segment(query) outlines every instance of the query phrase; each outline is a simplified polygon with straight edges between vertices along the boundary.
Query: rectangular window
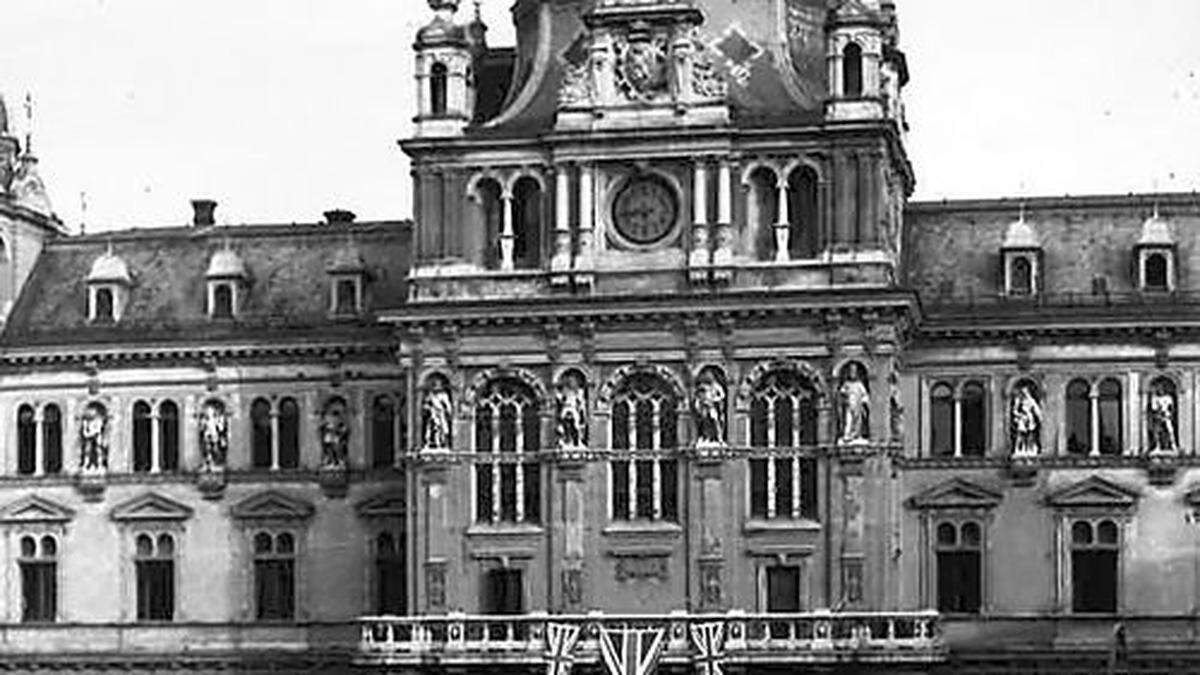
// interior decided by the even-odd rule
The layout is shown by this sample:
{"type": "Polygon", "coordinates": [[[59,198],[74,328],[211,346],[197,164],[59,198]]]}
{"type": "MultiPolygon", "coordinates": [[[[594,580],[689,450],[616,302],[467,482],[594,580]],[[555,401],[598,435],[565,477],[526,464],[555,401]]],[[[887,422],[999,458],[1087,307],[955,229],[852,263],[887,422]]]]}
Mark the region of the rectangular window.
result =
{"type": "Polygon", "coordinates": [[[614,461],[610,463],[612,480],[611,491],[614,520],[649,520],[678,521],[678,465],[675,460],[663,459],[614,461]]]}
{"type": "Polygon", "coordinates": [[[981,563],[979,551],[938,551],[937,556],[937,585],[938,611],[950,613],[979,613],[981,604],[981,563]]]}
{"type": "Polygon", "coordinates": [[[523,614],[523,582],[521,570],[509,569],[494,569],[488,571],[485,577],[484,599],[483,606],[487,614],[523,614]]]}
{"type": "Polygon", "coordinates": [[[56,617],[57,584],[56,575],[57,567],[55,562],[21,562],[19,566],[21,575],[23,605],[22,610],[22,622],[47,622],[54,621],[56,617]]]}
{"type": "Polygon", "coordinates": [[[1077,550],[1072,553],[1072,570],[1073,612],[1095,612],[1112,613],[1117,611],[1117,550],[1077,550]]]}
{"type": "Polygon", "coordinates": [[[810,458],[796,457],[778,457],[771,459],[750,459],[751,501],[751,517],[764,519],[817,519],[817,479],[816,462],[810,458]]]}
{"type": "Polygon", "coordinates": [[[290,620],[294,618],[294,559],[267,559],[255,561],[255,590],[257,613],[255,617],[259,620],[290,620]]]}
{"type": "Polygon", "coordinates": [[[800,593],[800,567],[795,565],[785,566],[774,566],[766,568],[766,589],[767,611],[772,613],[801,612],[800,593]]]}
{"type": "Polygon", "coordinates": [[[375,609],[376,614],[391,615],[405,614],[407,602],[404,562],[403,557],[393,556],[380,556],[376,561],[376,577],[377,581],[375,609]]]}
{"type": "Polygon", "coordinates": [[[174,601],[174,579],[173,560],[143,560],[136,563],[137,607],[137,617],[139,621],[169,621],[173,619],[174,601]]]}

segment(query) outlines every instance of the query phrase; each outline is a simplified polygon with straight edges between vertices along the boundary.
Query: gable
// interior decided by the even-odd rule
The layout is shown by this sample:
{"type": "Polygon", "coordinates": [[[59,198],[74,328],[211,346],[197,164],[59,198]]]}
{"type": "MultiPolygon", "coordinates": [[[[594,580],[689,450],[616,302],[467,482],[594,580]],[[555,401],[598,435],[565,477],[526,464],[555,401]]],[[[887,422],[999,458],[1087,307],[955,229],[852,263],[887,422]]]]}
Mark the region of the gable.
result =
{"type": "Polygon", "coordinates": [[[153,492],[148,492],[115,506],[109,516],[116,521],[175,521],[184,520],[191,517],[193,511],[190,507],[153,492]]]}
{"type": "Polygon", "coordinates": [[[1137,501],[1138,492],[1097,476],[1092,476],[1084,480],[1059,489],[1049,494],[1046,499],[1047,503],[1058,508],[1085,507],[1101,507],[1125,509],[1130,507],[1137,501]]]}
{"type": "Polygon", "coordinates": [[[277,491],[266,491],[247,498],[232,507],[232,515],[238,519],[269,519],[286,520],[307,519],[314,511],[313,504],[277,491]]]}
{"type": "Polygon", "coordinates": [[[908,499],[909,507],[915,509],[945,509],[958,508],[989,509],[995,507],[1003,497],[1001,493],[961,478],[954,478],[929,488],[908,499]]]}
{"type": "Polygon", "coordinates": [[[405,515],[407,508],[404,492],[387,492],[362,501],[357,505],[356,510],[359,516],[364,518],[379,517],[401,517],[405,515]]]}
{"type": "Polygon", "coordinates": [[[13,501],[0,510],[0,523],[9,524],[34,523],[62,523],[72,520],[75,514],[73,510],[38,495],[30,495],[13,501]]]}

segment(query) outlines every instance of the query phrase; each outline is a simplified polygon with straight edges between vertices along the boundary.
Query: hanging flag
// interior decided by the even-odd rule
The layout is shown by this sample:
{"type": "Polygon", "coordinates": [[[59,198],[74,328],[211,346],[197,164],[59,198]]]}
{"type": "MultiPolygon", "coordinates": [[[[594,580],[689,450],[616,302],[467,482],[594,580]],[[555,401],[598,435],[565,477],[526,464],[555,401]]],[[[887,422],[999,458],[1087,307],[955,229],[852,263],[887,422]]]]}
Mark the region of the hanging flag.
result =
{"type": "Polygon", "coordinates": [[[580,632],[580,627],[576,625],[551,622],[547,624],[546,640],[547,648],[545,655],[547,667],[546,675],[569,675],[574,662],[573,651],[577,643],[580,632]]]}
{"type": "Polygon", "coordinates": [[[722,664],[725,658],[724,645],[724,639],[725,627],[724,622],[718,621],[690,625],[690,631],[693,643],[696,649],[694,661],[698,675],[723,675],[723,669],[722,664]]]}
{"type": "Polygon", "coordinates": [[[661,628],[611,628],[602,626],[600,632],[601,655],[610,675],[650,675],[654,670],[665,646],[665,630],[661,628]]]}

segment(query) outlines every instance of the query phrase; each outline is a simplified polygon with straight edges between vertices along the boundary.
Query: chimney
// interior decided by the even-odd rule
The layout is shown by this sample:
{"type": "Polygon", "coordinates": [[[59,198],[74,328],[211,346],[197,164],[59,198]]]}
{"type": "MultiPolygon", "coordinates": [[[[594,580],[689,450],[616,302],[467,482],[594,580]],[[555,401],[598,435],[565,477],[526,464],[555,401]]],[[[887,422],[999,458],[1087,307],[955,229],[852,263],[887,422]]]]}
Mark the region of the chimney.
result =
{"type": "Polygon", "coordinates": [[[342,209],[334,209],[323,213],[327,224],[348,224],[355,222],[356,214],[348,210],[342,209]]]}
{"type": "Polygon", "coordinates": [[[198,227],[201,226],[211,226],[215,224],[214,215],[214,211],[217,205],[216,201],[208,199],[195,199],[191,201],[193,209],[193,225],[198,227]]]}

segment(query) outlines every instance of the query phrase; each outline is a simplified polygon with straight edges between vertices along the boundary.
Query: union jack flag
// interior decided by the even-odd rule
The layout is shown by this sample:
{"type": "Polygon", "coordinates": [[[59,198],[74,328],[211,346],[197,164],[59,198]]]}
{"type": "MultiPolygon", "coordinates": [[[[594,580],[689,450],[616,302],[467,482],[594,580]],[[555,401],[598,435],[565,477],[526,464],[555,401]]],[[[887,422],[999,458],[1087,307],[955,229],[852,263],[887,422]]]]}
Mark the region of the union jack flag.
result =
{"type": "Polygon", "coordinates": [[[546,634],[546,641],[547,649],[544,656],[547,666],[547,675],[569,675],[574,663],[573,651],[578,641],[580,633],[580,627],[576,625],[559,623],[548,623],[546,634]]]}
{"type": "Polygon", "coordinates": [[[661,628],[611,628],[602,626],[600,633],[601,655],[610,675],[649,675],[654,672],[659,658],[665,646],[665,630],[661,628]]]}
{"type": "Polygon", "coordinates": [[[723,675],[722,663],[725,657],[724,646],[724,639],[725,627],[724,622],[717,621],[691,625],[690,632],[696,651],[694,662],[698,675],[723,675]]]}

